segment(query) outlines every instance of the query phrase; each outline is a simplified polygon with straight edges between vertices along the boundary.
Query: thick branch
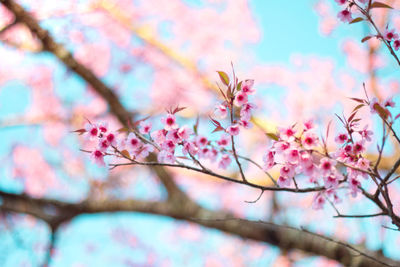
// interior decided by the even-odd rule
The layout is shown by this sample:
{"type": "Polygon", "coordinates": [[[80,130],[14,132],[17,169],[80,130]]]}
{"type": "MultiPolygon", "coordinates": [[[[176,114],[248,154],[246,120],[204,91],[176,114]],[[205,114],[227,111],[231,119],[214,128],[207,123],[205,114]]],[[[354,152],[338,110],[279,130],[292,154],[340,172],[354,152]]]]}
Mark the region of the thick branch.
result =
{"type": "Polygon", "coordinates": [[[244,238],[268,243],[286,250],[298,249],[305,252],[326,257],[337,261],[346,266],[382,266],[386,263],[392,266],[399,266],[400,262],[395,262],[374,252],[358,247],[356,248],[346,243],[338,241],[306,231],[276,224],[244,220],[224,211],[214,211],[203,208],[191,201],[177,202],[170,201],[162,202],[156,202],[137,200],[117,200],[95,201],[89,200],[78,204],[66,203],[49,199],[37,199],[22,195],[0,192],[2,199],[1,209],[11,212],[25,213],[44,220],[49,223],[56,222],[65,222],[79,215],[108,212],[138,212],[166,216],[195,223],[206,227],[217,229],[244,238]]]}
{"type": "MultiPolygon", "coordinates": [[[[43,49],[51,53],[55,56],[69,68],[91,85],[92,89],[102,97],[108,104],[111,113],[115,115],[122,125],[126,127],[130,127],[132,114],[126,110],[113,90],[105,84],[89,69],[77,61],[67,49],[63,45],[56,42],[49,32],[41,27],[36,19],[31,15],[21,6],[13,0],[0,0],[15,16],[15,21],[23,23],[32,31],[42,43],[43,49]]],[[[161,167],[155,167],[154,170],[169,193],[169,198],[175,195],[184,196],[183,192],[178,187],[169,173],[161,167]]],[[[155,155],[151,155],[150,160],[155,159],[155,155]]]]}

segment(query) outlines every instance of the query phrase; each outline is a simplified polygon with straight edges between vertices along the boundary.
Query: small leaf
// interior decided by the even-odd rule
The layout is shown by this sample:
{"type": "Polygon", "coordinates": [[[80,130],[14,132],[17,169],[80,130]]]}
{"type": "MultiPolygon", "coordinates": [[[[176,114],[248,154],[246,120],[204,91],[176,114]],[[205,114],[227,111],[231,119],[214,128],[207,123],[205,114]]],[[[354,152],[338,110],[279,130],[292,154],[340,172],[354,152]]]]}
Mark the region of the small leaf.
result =
{"type": "Polygon", "coordinates": [[[354,112],[353,112],[348,119],[348,122],[351,123],[352,119],[353,119],[357,112],[358,111],[354,112]]]}
{"type": "Polygon", "coordinates": [[[175,114],[187,108],[185,107],[178,107],[180,106],[176,107],[172,113],[173,114],[175,114]]]}
{"type": "Polygon", "coordinates": [[[124,132],[129,132],[129,129],[125,127],[121,128],[116,131],[121,133],[124,132]]]}
{"type": "Polygon", "coordinates": [[[364,37],[361,41],[362,43],[372,38],[372,36],[368,36],[364,37]]]}
{"type": "Polygon", "coordinates": [[[222,82],[223,83],[227,86],[229,85],[230,81],[228,76],[225,72],[221,71],[217,71],[222,82]]]}
{"type": "Polygon", "coordinates": [[[348,24],[351,24],[363,21],[364,19],[360,17],[358,17],[354,19],[348,24]]]}
{"type": "Polygon", "coordinates": [[[395,116],[394,120],[398,119],[400,116],[400,112],[399,114],[395,116]]]}
{"type": "Polygon", "coordinates": [[[374,8],[386,8],[393,9],[392,7],[384,3],[378,2],[373,2],[370,7],[371,9],[374,8]]]}
{"type": "Polygon", "coordinates": [[[81,135],[83,134],[87,131],[86,130],[82,128],[83,129],[79,129],[71,132],[79,133],[77,134],[81,135]]]}
{"type": "Polygon", "coordinates": [[[389,114],[390,114],[388,110],[384,108],[377,103],[375,103],[373,107],[377,112],[382,119],[385,120],[388,118],[389,114]]]}
{"type": "Polygon", "coordinates": [[[125,158],[131,159],[129,152],[126,150],[122,150],[121,153],[125,158]]]}
{"type": "Polygon", "coordinates": [[[277,135],[273,133],[266,133],[266,134],[269,138],[274,140],[276,141],[280,140],[279,139],[278,135],[277,135]]]}
{"type": "Polygon", "coordinates": [[[358,110],[364,106],[366,106],[364,104],[360,104],[358,105],[353,109],[352,113],[358,110]]]}
{"type": "Polygon", "coordinates": [[[364,103],[365,101],[363,99],[355,98],[349,98],[357,102],[364,103]]]}
{"type": "Polygon", "coordinates": [[[199,120],[199,115],[196,120],[196,122],[194,126],[193,125],[193,130],[196,135],[198,134],[198,130],[199,120]]]}
{"type": "Polygon", "coordinates": [[[220,131],[225,131],[225,129],[220,126],[216,126],[216,127],[212,132],[212,133],[220,131]]]}
{"type": "Polygon", "coordinates": [[[339,118],[341,117],[335,113],[336,117],[341,121],[344,126],[345,124],[345,122],[341,119],[343,118],[339,118]]]}
{"type": "Polygon", "coordinates": [[[219,122],[211,117],[210,115],[209,117],[210,119],[214,125],[215,126],[221,126],[220,122],[219,122]]]}
{"type": "Polygon", "coordinates": [[[240,91],[242,88],[242,82],[243,81],[239,82],[236,89],[238,90],[236,91],[240,91]]]}

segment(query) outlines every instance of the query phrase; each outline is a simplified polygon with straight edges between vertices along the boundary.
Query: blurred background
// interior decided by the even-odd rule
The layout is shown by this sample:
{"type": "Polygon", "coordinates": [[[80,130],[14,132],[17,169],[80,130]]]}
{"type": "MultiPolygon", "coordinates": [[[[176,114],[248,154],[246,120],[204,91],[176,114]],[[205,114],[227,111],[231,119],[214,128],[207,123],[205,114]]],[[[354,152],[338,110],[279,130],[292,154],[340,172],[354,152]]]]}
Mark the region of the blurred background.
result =
{"type": "MultiPolygon", "coordinates": [[[[231,62],[239,79],[255,79],[256,94],[252,99],[257,106],[254,118],[258,126],[244,132],[239,141],[240,152],[260,163],[269,141],[263,132],[312,118],[323,131],[331,120],[333,133],[340,128],[334,114],[348,114],[355,105],[348,97],[364,98],[362,83],[366,84],[368,94],[383,99],[394,95],[394,101],[399,104],[399,71],[395,61],[378,41],[360,42],[371,31],[365,23],[342,24],[335,15],[341,10],[333,0],[288,1],[232,0],[76,0],[72,1],[24,0],[19,2],[37,18],[46,30],[81,62],[116,92],[124,106],[139,119],[151,115],[157,120],[167,109],[178,104],[187,107],[180,115],[179,121],[191,125],[200,117],[199,131],[207,136],[212,128],[207,118],[220,98],[216,90],[217,69],[231,73],[231,62]]],[[[84,139],[70,132],[83,127],[86,118],[95,121],[107,121],[111,128],[120,129],[120,123],[108,110],[107,103],[91,89],[90,85],[59,61],[53,54],[44,51],[41,42],[23,24],[16,24],[0,32],[0,191],[25,194],[39,198],[51,198],[75,203],[87,198],[100,200],[132,198],[150,200],[163,199],[167,195],[152,171],[146,168],[117,168],[111,171],[94,165],[86,154],[78,150],[86,145],[84,139]]],[[[287,252],[266,244],[246,240],[214,230],[165,217],[136,213],[81,215],[59,229],[51,266],[327,266],[339,266],[333,261],[299,252],[287,252]]],[[[245,218],[266,220],[298,227],[304,226],[314,231],[356,244],[362,243],[372,250],[382,249],[385,255],[399,260],[400,233],[381,227],[391,223],[387,218],[351,219],[333,219],[334,210],[328,206],[318,212],[311,209],[313,195],[266,192],[257,203],[245,203],[258,197],[259,191],[190,172],[175,169],[170,171],[187,194],[206,207],[215,210],[225,209],[245,218]]],[[[39,266],[43,261],[48,243],[49,229],[43,222],[28,215],[1,212],[0,224],[0,266],[39,266]]],[[[384,1],[398,10],[377,9],[373,12],[379,26],[400,29],[400,2],[384,1]]],[[[344,213],[371,212],[371,205],[359,198],[344,197],[339,207],[344,213]]],[[[13,22],[13,15],[0,4],[0,29],[13,22]]],[[[375,129],[379,129],[378,120],[371,117],[368,110],[360,110],[363,123],[375,129]]],[[[254,182],[266,185],[269,181],[258,171],[248,166],[247,171],[254,182]]],[[[399,152],[390,144],[385,154],[389,168],[391,156],[399,152]]],[[[399,212],[400,196],[393,196],[395,208],[399,212]]],[[[367,152],[374,156],[376,145],[367,152]]],[[[379,131],[373,141],[379,140],[379,131]]],[[[399,183],[393,187],[400,190],[399,183]]]]}

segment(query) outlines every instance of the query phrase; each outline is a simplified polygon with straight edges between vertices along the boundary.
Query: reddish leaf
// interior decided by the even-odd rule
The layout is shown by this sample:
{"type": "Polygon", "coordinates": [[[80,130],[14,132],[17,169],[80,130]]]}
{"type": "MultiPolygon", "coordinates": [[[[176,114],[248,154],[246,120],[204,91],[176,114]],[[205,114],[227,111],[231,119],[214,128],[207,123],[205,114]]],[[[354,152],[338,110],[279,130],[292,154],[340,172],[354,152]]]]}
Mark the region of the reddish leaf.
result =
{"type": "Polygon", "coordinates": [[[224,128],[220,126],[216,126],[216,127],[212,132],[212,133],[220,131],[224,131],[225,129],[224,128]]]}
{"type": "Polygon", "coordinates": [[[364,106],[366,106],[364,104],[360,104],[358,105],[353,109],[352,113],[358,110],[364,106]]]}
{"type": "Polygon", "coordinates": [[[180,106],[176,107],[173,111],[172,114],[175,114],[187,108],[185,107],[178,107],[180,106]]]}
{"type": "Polygon", "coordinates": [[[349,98],[357,102],[361,103],[365,103],[366,102],[362,99],[358,98],[349,98]]]}
{"type": "Polygon", "coordinates": [[[348,24],[351,24],[363,21],[364,19],[360,17],[358,17],[354,19],[348,24]]]}
{"type": "Polygon", "coordinates": [[[372,38],[372,36],[368,36],[364,37],[361,41],[362,43],[372,38]]]}
{"type": "Polygon", "coordinates": [[[390,112],[386,109],[381,106],[377,103],[375,103],[373,107],[377,112],[382,119],[385,120],[387,119],[390,114],[390,112]]]}
{"type": "Polygon", "coordinates": [[[86,132],[86,130],[82,128],[83,129],[79,129],[71,132],[75,132],[79,134],[80,135],[81,135],[86,132]]]}

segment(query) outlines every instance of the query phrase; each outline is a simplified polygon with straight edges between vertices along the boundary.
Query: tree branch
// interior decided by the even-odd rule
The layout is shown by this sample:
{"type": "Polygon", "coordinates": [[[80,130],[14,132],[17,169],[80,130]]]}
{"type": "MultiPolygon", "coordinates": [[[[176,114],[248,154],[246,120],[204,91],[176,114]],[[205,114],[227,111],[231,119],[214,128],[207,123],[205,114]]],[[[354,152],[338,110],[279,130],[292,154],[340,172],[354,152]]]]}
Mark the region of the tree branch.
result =
{"type": "MultiPolygon", "coordinates": [[[[36,19],[20,5],[13,0],[0,0],[0,2],[4,5],[14,14],[16,22],[24,23],[37,37],[42,42],[43,50],[52,53],[58,59],[87,82],[97,94],[105,100],[110,108],[110,112],[115,115],[122,125],[129,128],[132,124],[131,121],[133,114],[127,110],[126,110],[113,90],[104,83],[90,70],[76,60],[73,56],[63,45],[56,42],[49,32],[41,27],[36,19]]],[[[187,198],[175,183],[171,175],[166,170],[161,167],[155,167],[153,169],[158,176],[160,180],[164,185],[168,193],[168,197],[177,196],[187,198]]],[[[156,155],[150,155],[150,160],[155,159],[156,155]]]]}
{"type": "Polygon", "coordinates": [[[400,262],[396,262],[373,251],[369,251],[362,247],[355,247],[345,243],[301,229],[264,222],[251,221],[240,218],[222,210],[214,211],[203,208],[192,201],[176,202],[169,200],[164,202],[136,200],[132,199],[126,200],[111,200],[99,201],[89,200],[79,203],[67,203],[49,199],[38,199],[23,195],[0,192],[2,203],[0,209],[10,212],[25,213],[48,222],[66,222],[82,214],[90,214],[108,212],[138,212],[171,217],[179,220],[183,220],[210,228],[216,229],[247,239],[268,243],[286,250],[298,249],[305,252],[329,258],[339,262],[346,266],[381,266],[385,264],[389,266],[399,266],[400,262]],[[47,211],[51,208],[51,212],[47,211]]]}

